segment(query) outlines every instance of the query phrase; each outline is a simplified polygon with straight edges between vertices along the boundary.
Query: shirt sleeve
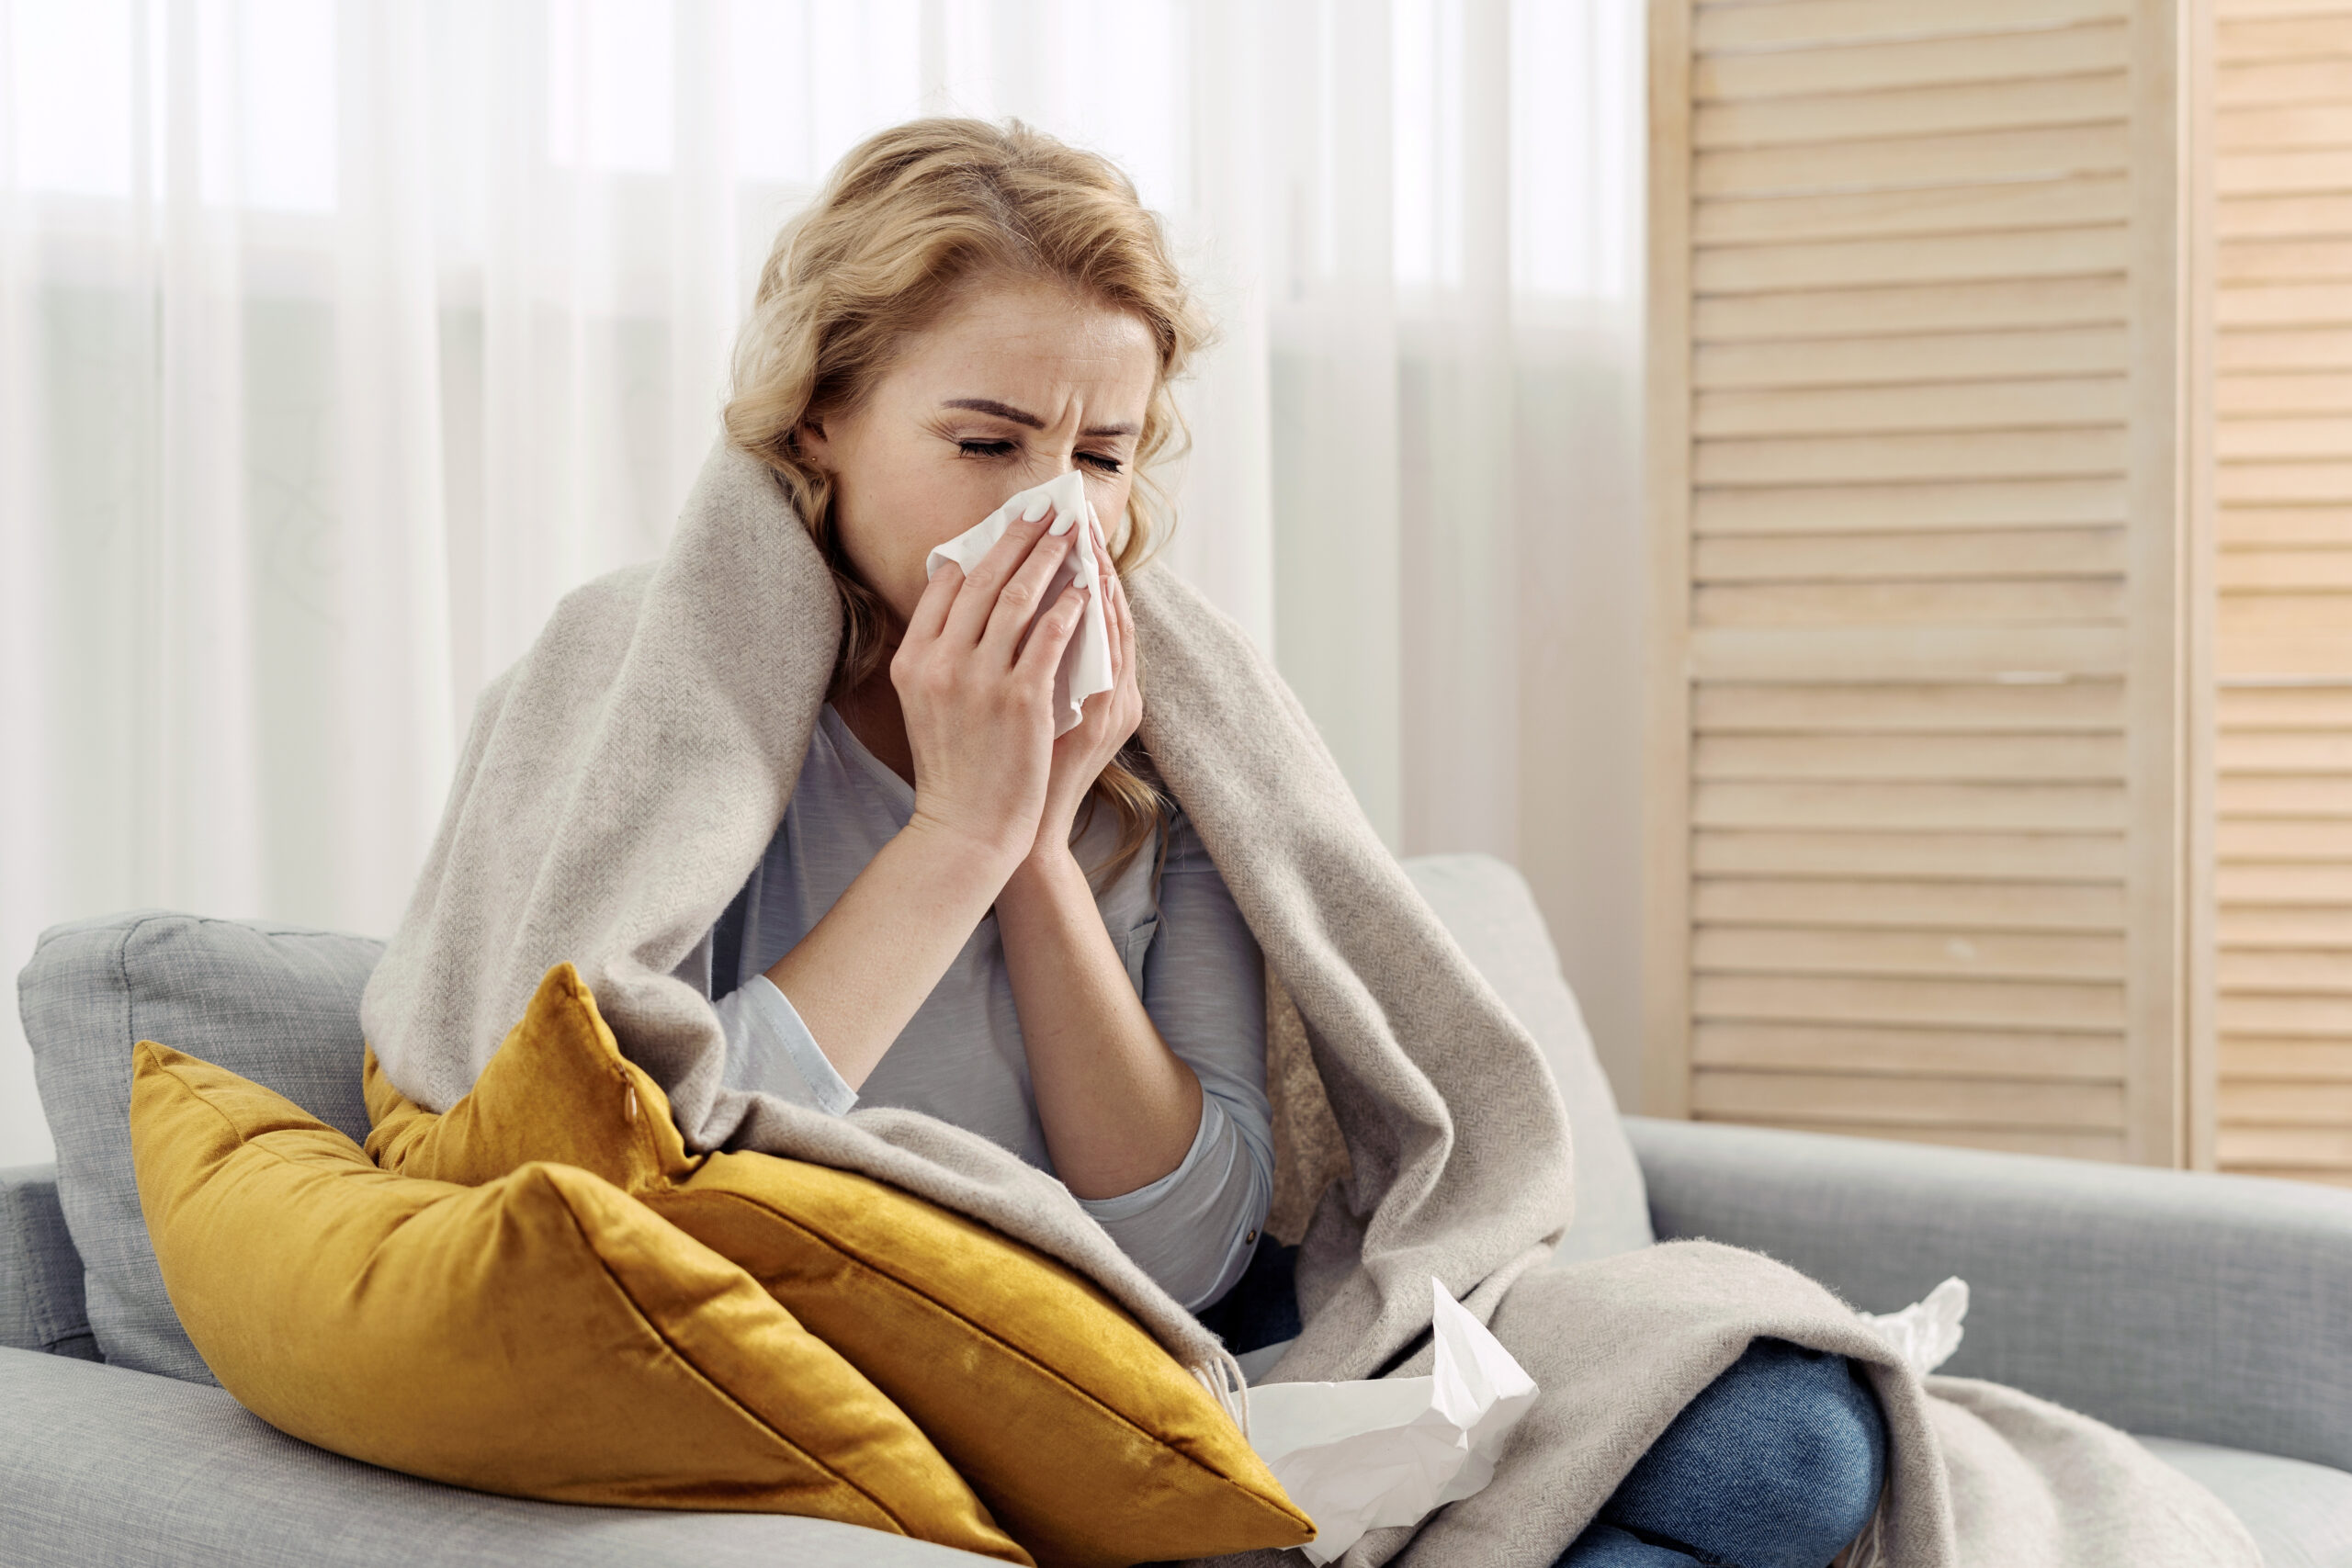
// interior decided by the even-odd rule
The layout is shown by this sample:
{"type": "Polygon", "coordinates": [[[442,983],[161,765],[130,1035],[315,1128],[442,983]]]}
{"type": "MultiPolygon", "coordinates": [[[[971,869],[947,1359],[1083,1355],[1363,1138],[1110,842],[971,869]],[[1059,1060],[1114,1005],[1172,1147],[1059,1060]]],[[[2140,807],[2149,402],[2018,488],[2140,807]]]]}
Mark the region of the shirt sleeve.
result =
{"type": "Polygon", "coordinates": [[[856,1092],[842,1079],[787,998],[764,974],[757,974],[714,1004],[728,1039],[724,1081],[729,1088],[763,1092],[834,1115],[844,1115],[857,1101],[856,1092]]]}
{"type": "Polygon", "coordinates": [[[1245,1269],[1271,1204],[1273,1179],[1271,1112],[1266,1088],[1263,959],[1222,877],[1188,821],[1180,815],[1172,824],[1159,886],[1158,926],[1145,955],[1142,995],[1147,1010],[1168,1046],[1195,1072],[1204,1092],[1200,1127],[1182,1164],[1157,1180],[1125,1195],[1080,1201],[1135,1262],[1189,1310],[1201,1311],[1226,1294],[1245,1269]]]}

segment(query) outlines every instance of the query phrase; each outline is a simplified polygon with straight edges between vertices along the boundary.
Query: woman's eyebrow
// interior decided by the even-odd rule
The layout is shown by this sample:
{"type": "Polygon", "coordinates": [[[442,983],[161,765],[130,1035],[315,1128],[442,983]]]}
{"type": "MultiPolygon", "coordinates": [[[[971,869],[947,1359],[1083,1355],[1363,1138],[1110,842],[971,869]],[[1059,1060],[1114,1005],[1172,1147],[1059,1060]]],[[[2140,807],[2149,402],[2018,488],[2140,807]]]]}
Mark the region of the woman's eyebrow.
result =
{"type": "MultiPolygon", "coordinates": [[[[943,400],[942,407],[989,414],[1034,430],[1044,431],[1047,423],[1037,415],[994,400],[976,398],[961,398],[943,400]]],[[[1080,434],[1090,437],[1115,437],[1135,434],[1137,427],[1128,423],[1088,427],[1080,434]]]]}

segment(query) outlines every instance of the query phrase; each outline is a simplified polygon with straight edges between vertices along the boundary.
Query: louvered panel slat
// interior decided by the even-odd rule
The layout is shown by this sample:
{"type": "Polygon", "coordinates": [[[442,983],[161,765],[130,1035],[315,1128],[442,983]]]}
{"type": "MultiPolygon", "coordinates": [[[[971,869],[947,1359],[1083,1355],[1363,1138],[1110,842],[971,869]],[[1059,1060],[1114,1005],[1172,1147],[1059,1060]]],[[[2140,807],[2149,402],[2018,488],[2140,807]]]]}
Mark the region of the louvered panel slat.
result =
{"type": "Polygon", "coordinates": [[[2310,281],[2340,282],[2352,276],[2352,240],[2335,236],[2299,237],[2240,241],[2217,246],[2217,280],[2223,286],[2310,281]]]}
{"type": "Polygon", "coordinates": [[[2222,421],[2245,415],[2293,415],[2321,413],[2352,413],[2352,371],[2335,369],[2267,373],[2248,371],[2223,378],[2216,391],[2216,412],[2222,421]]]}
{"type": "Polygon", "coordinates": [[[2122,68],[2128,58],[2127,28],[2120,23],[2096,23],[2057,29],[1755,53],[1702,54],[1694,61],[1690,79],[1695,102],[1863,91],[1885,91],[1960,83],[1996,83],[2043,77],[2072,76],[2122,68]]]}
{"type": "Polygon", "coordinates": [[[2268,105],[2341,103],[2352,98],[2352,59],[2324,58],[2315,60],[2267,61],[2253,62],[2222,62],[2216,73],[2215,103],[2221,109],[2268,105]]]}
{"type": "Polygon", "coordinates": [[[2239,1035],[2232,1038],[2232,1077],[2242,1082],[2287,1080],[2322,1082],[2352,1083],[2352,1043],[2298,1040],[2274,1040],[2257,1035],[2239,1035]]]}
{"type": "Polygon", "coordinates": [[[1951,833],[1939,835],[1876,833],[1702,832],[1694,838],[1693,864],[1698,874],[1977,877],[2063,881],[2121,877],[2125,868],[2122,841],[2118,835],[1951,833]]]}
{"type": "Polygon", "coordinates": [[[1808,437],[1721,439],[1700,444],[1693,463],[1694,478],[1704,486],[1888,482],[1996,478],[2088,477],[2121,473],[2127,459],[2127,441],[2121,429],[2092,427],[1950,433],[1918,433],[1863,437],[1828,434],[1808,437]]]}
{"type": "MultiPolygon", "coordinates": [[[[1693,185],[1702,197],[1750,198],[1846,191],[1860,186],[1917,186],[2118,174],[2129,165],[2128,130],[2117,123],[1758,148],[1736,148],[1702,153],[1694,160],[1693,185]]],[[[2313,189],[2340,188],[2318,184],[2313,189]]]]}
{"type": "Polygon", "coordinates": [[[1698,1117],[1702,1120],[1734,1120],[1757,1126],[1878,1139],[1897,1138],[1906,1141],[2003,1152],[2105,1161],[2123,1160],[2127,1148],[2121,1134],[1998,1126],[1894,1125],[1829,1119],[1795,1120],[1761,1116],[1736,1116],[1698,1117]]]}
{"type": "Polygon", "coordinates": [[[2058,832],[2122,830],[2127,825],[2126,795],[2122,787],[2104,784],[2042,784],[1878,782],[1773,783],[1702,783],[1690,789],[1691,821],[1702,828],[1849,828],[1933,833],[1974,830],[2058,832]]]}
{"type": "Polygon", "coordinates": [[[2333,146],[2256,152],[2245,152],[2223,155],[2216,160],[2215,186],[2221,198],[2249,195],[2270,197],[2306,193],[2341,194],[2352,190],[2352,150],[2333,146]]]}
{"type": "Polygon", "coordinates": [[[2126,774],[2126,750],[2121,736],[2069,734],[1936,736],[1804,735],[1711,735],[1701,731],[1693,749],[1692,777],[1702,782],[1726,780],[1883,779],[2052,782],[2120,781],[2126,774]]]}
{"type": "Polygon", "coordinates": [[[1701,293],[1708,295],[1991,278],[2062,277],[2122,270],[2127,256],[2129,232],[2121,223],[1942,237],[1939,244],[1922,246],[1915,238],[1837,240],[1813,243],[1715,247],[1700,250],[1694,257],[1694,282],[1701,293]]]}
{"type": "Polygon", "coordinates": [[[1699,587],[1692,597],[1695,623],[1707,627],[1902,626],[1915,628],[1938,624],[1977,627],[2013,625],[2074,625],[2122,620],[2122,586],[2110,578],[1942,581],[1895,581],[1699,587]]]}
{"type": "Polygon", "coordinates": [[[2124,280],[2119,275],[2076,278],[2013,280],[1895,286],[1694,299],[1692,305],[1693,330],[1703,344],[1851,338],[1875,335],[2041,327],[2079,327],[2125,322],[2129,314],[2124,280]]]}
{"type": "Polygon", "coordinates": [[[1698,489],[1690,495],[1690,527],[1696,536],[1826,532],[1942,531],[1973,526],[2012,528],[2126,523],[2125,487],[2119,478],[2100,477],[2020,481],[1983,479],[1916,485],[1826,486],[1813,483],[1754,490],[1698,489]]]}
{"type": "Polygon", "coordinates": [[[2120,528],[2036,531],[1990,530],[1933,534],[1758,536],[1703,538],[1694,542],[1694,577],[1708,583],[1905,580],[2012,577],[2098,578],[2117,576],[2124,570],[2125,542],[2120,528]]]}
{"type": "Polygon", "coordinates": [[[2217,26],[2218,46],[2223,58],[2235,66],[2267,61],[2302,62],[2328,58],[2352,60],[2352,24],[2342,17],[2326,15],[2249,17],[2225,14],[2217,26]]]}
{"type": "Polygon", "coordinates": [[[2222,288],[2216,293],[2215,318],[2223,330],[2243,327],[2342,327],[2352,323],[2352,306],[2346,303],[2344,288],[2324,284],[2267,284],[2222,288]]]}
{"type": "Polygon", "coordinates": [[[2352,779],[2324,776],[2289,777],[2245,774],[2223,771],[2218,781],[2219,807],[2223,817],[2279,817],[2329,819],[2352,816],[2352,799],[2347,799],[2352,779]]]}
{"type": "Polygon", "coordinates": [[[2225,548],[2219,557],[2219,584],[2224,592],[2264,593],[2341,594],[2352,591],[2352,547],[2335,549],[2225,548]]]}
{"type": "Polygon", "coordinates": [[[2115,1125],[2121,1118],[2122,1086],[2082,1083],[2024,1083],[1905,1076],[1761,1073],[1702,1068],[1694,1077],[1694,1110],[1702,1115],[1868,1122],[1890,1127],[1927,1125],[2073,1129],[2089,1132],[2115,1125]]]}
{"type": "Polygon", "coordinates": [[[2014,981],[1715,975],[1702,972],[1694,988],[1693,1012],[1699,1020],[1891,1026],[1917,1025],[1949,1029],[2120,1032],[2125,1022],[2121,986],[2014,981]]]}
{"type": "Polygon", "coordinates": [[[2224,948],[2352,949],[2352,908],[2320,906],[2296,908],[2274,906],[2222,906],[2218,917],[2219,936],[2224,948]]]}
{"type": "Polygon", "coordinates": [[[1948,682],[1896,684],[1849,682],[1804,685],[1713,682],[1698,694],[1693,712],[1695,730],[1710,733],[1798,732],[1977,733],[1987,732],[2121,730],[2124,719],[2120,682],[2087,681],[2034,684],[1948,682]]]}
{"type": "Polygon", "coordinates": [[[2122,0],[1781,0],[1778,5],[1702,6],[1694,18],[1693,39],[1698,50],[1713,51],[1971,34],[2121,18],[2126,10],[2122,0]]]}
{"type": "Polygon", "coordinates": [[[2222,153],[2299,144],[2309,146],[2352,145],[2352,102],[2328,102],[2232,107],[2215,116],[2214,146],[2222,153]]]}
{"type": "Polygon", "coordinates": [[[2220,228],[2240,242],[2262,238],[2308,238],[2344,234],[2352,224],[2352,195],[2336,193],[2242,196],[2219,200],[2220,228]]]}
{"type": "Polygon", "coordinates": [[[1670,178],[1679,296],[1660,359],[1687,443],[1673,459],[1676,597],[1668,604],[1675,763],[1677,910],[1674,1102],[1695,1114],[2120,1157],[2139,1138],[2166,1148],[2153,1111],[2126,1109],[2133,1039],[2148,1010],[2133,967],[2132,886],[2147,861],[2132,684],[2146,447],[2130,434],[2144,414],[2148,345],[2171,340],[2134,315],[2152,215],[2132,175],[2151,139],[2130,84],[2157,41],[2135,28],[2141,0],[1792,0],[1688,12],[1692,31],[1653,33],[1687,52],[1687,144],[1670,178]]]}
{"type": "MultiPolygon", "coordinates": [[[[2229,729],[2331,731],[2352,728],[2352,682],[2323,684],[2223,687],[2217,694],[2218,723],[2229,729]]],[[[2345,514],[2341,522],[2352,526],[2352,514],[2345,514]]]]}
{"type": "Polygon", "coordinates": [[[1969,83],[1889,92],[1842,93],[1814,96],[1724,100],[1703,105],[1693,118],[1694,143],[1702,151],[2041,128],[2062,128],[2124,120],[2129,115],[2128,79],[2121,71],[2106,71],[2067,77],[1969,83]]]}
{"type": "Polygon", "coordinates": [[[1844,388],[1812,390],[1780,389],[1754,392],[1702,392],[1694,403],[1694,431],[1702,438],[1820,433],[1900,433],[2120,425],[2126,416],[2126,386],[2120,376],[1844,388]]]}
{"type": "Polygon", "coordinates": [[[2315,328],[2305,330],[2238,330],[2221,336],[2216,345],[2216,366],[2222,376],[2216,397],[2232,396],[2232,378],[2235,373],[2352,369],[2352,329],[2315,328]]]}
{"type": "Polygon", "coordinates": [[[1903,626],[1694,626],[1688,636],[1688,672],[1694,681],[1837,681],[1848,678],[1858,669],[1874,669],[1891,682],[1975,678],[2039,680],[2121,674],[2130,660],[2130,641],[2120,626],[2051,626],[2015,622],[2001,626],[1910,625],[1903,626]]]}
{"type": "Polygon", "coordinates": [[[2271,506],[2241,504],[2231,507],[2224,515],[2227,543],[2243,547],[2314,545],[2337,546],[2352,540],[2352,511],[2326,505],[2271,506]]]}
{"type": "Polygon", "coordinates": [[[1694,1061],[1700,1067],[1757,1071],[1853,1073],[1939,1077],[1982,1077],[2028,1082],[2075,1081],[2118,1082],[2125,1071],[2120,1032],[2041,1033],[2012,1030],[1985,1032],[1916,1027],[1884,1027],[1816,1023],[1726,1022],[1702,1021],[1694,1027],[1694,1061]]]}
{"type": "Polygon", "coordinates": [[[1899,930],[1703,926],[1694,933],[1693,970],[1710,974],[1876,975],[1934,977],[1973,976],[2008,979],[2063,979],[2122,983],[2125,959],[2121,940],[2114,936],[1972,932],[1966,935],[1899,930]]]}
{"type": "Polygon", "coordinates": [[[1769,925],[1844,924],[1943,930],[2103,931],[2121,929],[2123,908],[2120,887],[2098,884],[1984,883],[1713,877],[1697,879],[1691,906],[1700,922],[1769,925]]]}
{"type": "Polygon", "coordinates": [[[1704,392],[1831,388],[1885,388],[1896,386],[2119,377],[2127,367],[2127,340],[2120,327],[2094,327],[2067,330],[1877,337],[1796,344],[1761,343],[1703,345],[1692,361],[1693,386],[1704,392]]]}

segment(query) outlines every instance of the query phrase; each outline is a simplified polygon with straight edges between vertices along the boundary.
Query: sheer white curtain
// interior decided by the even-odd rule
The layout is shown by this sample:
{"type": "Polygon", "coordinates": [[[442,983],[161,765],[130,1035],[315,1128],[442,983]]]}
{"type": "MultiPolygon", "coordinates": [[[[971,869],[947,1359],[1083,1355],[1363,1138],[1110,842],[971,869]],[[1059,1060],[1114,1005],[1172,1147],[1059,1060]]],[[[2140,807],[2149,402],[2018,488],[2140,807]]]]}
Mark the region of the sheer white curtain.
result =
{"type": "MultiPolygon", "coordinates": [[[[1400,850],[1491,849],[1530,872],[1621,1084],[1634,1065],[1638,818],[1639,0],[0,0],[0,955],[13,970],[47,923],[141,905],[389,931],[413,879],[473,697],[576,582],[658,551],[714,432],[731,335],[774,230],[865,132],[922,112],[1014,115],[1114,155],[1170,223],[1224,335],[1186,396],[1195,442],[1169,558],[1277,655],[1383,830],[1400,850]]],[[[13,1008],[0,1032],[0,1164],[46,1157],[47,1142],[13,1008]]]]}

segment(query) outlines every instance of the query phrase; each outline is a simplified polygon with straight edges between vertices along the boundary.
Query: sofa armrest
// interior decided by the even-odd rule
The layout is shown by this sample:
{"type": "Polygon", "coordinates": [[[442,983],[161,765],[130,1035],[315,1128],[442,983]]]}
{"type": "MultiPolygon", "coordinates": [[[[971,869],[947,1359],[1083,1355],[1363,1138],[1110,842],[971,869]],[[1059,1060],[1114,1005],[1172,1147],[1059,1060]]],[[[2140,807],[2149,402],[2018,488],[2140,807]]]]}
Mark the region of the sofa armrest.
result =
{"type": "Polygon", "coordinates": [[[68,1232],[59,1201],[54,1165],[0,1168],[0,1346],[95,1360],[98,1356],[85,1308],[84,1265],[68,1232]]]}
{"type": "Polygon", "coordinates": [[[1660,1239],[1702,1236],[1767,1253],[1822,1280],[1863,1311],[1893,1311],[1918,1299],[1947,1275],[1964,1277],[1973,1293],[1963,1344],[1943,1371],[2014,1385],[2139,1434],[2181,1438],[2352,1468],[2352,1192],[2296,1182],[2172,1171],[1735,1126],[1627,1118],[1660,1239]]]}
{"type": "Polygon", "coordinates": [[[0,1348],[0,1538],[11,1563],[167,1562],[195,1568],[302,1564],[307,1568],[361,1568],[423,1558],[455,1568],[496,1568],[522,1562],[598,1568],[951,1568],[987,1561],[952,1549],[821,1519],[760,1514],[719,1514],[568,1506],[484,1495],[393,1473],[329,1453],[273,1430],[220,1389],[110,1366],[0,1348]]]}

